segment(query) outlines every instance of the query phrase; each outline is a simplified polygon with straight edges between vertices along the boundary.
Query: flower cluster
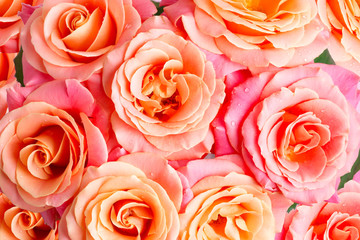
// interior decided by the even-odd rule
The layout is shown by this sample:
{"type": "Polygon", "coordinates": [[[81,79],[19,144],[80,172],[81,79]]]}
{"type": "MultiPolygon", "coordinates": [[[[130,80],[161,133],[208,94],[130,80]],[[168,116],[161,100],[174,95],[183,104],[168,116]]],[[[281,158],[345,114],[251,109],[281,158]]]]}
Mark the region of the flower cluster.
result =
{"type": "Polygon", "coordinates": [[[225,0],[37,0],[4,0],[0,6],[0,239],[61,239],[153,239],[160,240],[249,239],[256,240],[359,239],[360,231],[360,166],[358,159],[360,144],[360,5],[357,1],[293,0],[276,1],[254,0],[229,1],[225,0]]]}

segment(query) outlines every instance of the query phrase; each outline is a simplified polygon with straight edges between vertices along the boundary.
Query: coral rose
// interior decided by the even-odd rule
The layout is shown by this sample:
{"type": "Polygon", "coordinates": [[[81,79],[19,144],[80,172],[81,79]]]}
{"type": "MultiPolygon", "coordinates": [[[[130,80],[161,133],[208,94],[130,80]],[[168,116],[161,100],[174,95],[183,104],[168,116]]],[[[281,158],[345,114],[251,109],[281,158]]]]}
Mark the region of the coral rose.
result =
{"type": "Polygon", "coordinates": [[[0,52],[17,53],[19,50],[19,34],[23,26],[23,23],[18,13],[22,8],[22,4],[28,4],[33,6],[42,3],[42,0],[6,0],[1,2],[0,23],[0,52]]]}
{"type": "Polygon", "coordinates": [[[360,209],[359,205],[360,197],[360,183],[351,180],[350,182],[346,183],[344,188],[339,191],[339,203],[319,203],[312,206],[299,206],[287,216],[284,226],[284,233],[281,239],[290,240],[308,240],[312,239],[335,240],[355,240],[360,238],[360,209]]]}
{"type": "MultiPolygon", "coordinates": [[[[32,66],[41,72],[47,73],[56,79],[65,79],[74,78],[82,80],[88,79],[92,74],[102,68],[105,55],[117,45],[121,45],[125,41],[131,39],[140,26],[141,22],[141,17],[137,9],[132,5],[139,5],[137,0],[101,0],[97,1],[83,0],[45,0],[42,7],[35,10],[27,22],[21,34],[21,36],[25,58],[32,66]]],[[[154,11],[156,7],[149,1],[143,1],[143,4],[148,8],[142,7],[142,14],[148,14],[154,11]]]]}
{"type": "MultiPolygon", "coordinates": [[[[108,57],[103,76],[105,89],[115,105],[116,110],[112,117],[112,123],[118,142],[129,152],[145,151],[152,152],[159,152],[166,155],[169,159],[199,157],[210,151],[213,142],[213,138],[208,126],[216,115],[224,97],[224,84],[222,79],[216,79],[212,63],[206,60],[205,56],[195,45],[169,30],[155,28],[140,33],[126,45],[113,51],[108,57]]],[[[157,18],[161,21],[166,19],[157,18]]]]}
{"type": "Polygon", "coordinates": [[[360,23],[359,19],[360,13],[360,7],[358,1],[349,1],[341,0],[335,1],[317,0],[318,10],[320,18],[327,27],[331,33],[330,38],[329,51],[336,64],[351,70],[360,75],[360,53],[359,49],[360,41],[360,23]]]}
{"type": "Polygon", "coordinates": [[[355,161],[359,150],[360,118],[354,107],[358,104],[359,96],[357,85],[359,78],[356,74],[334,65],[316,64],[269,72],[264,72],[257,76],[248,78],[233,89],[227,105],[224,109],[223,114],[214,124],[216,131],[216,154],[223,154],[236,152],[242,155],[247,165],[260,183],[268,189],[282,191],[285,196],[296,202],[308,204],[328,199],[335,193],[340,176],[348,172],[355,161]]]}
{"type": "Polygon", "coordinates": [[[7,98],[7,89],[11,87],[15,84],[15,75],[14,77],[15,71],[14,62],[13,62],[15,55],[15,53],[0,53],[0,118],[4,116],[8,109],[7,98]]]}
{"type": "Polygon", "coordinates": [[[22,209],[12,204],[9,200],[4,194],[0,193],[0,233],[1,239],[12,240],[36,240],[40,239],[45,240],[53,240],[58,239],[57,231],[57,227],[54,229],[52,229],[44,223],[44,220],[40,214],[41,213],[37,213],[22,209]]]}
{"type": "Polygon", "coordinates": [[[80,191],[72,203],[66,210],[60,221],[59,228],[59,235],[61,239],[72,239],[74,235],[79,239],[152,239],[160,240],[165,239],[176,239],[179,231],[179,221],[177,212],[181,202],[181,184],[175,170],[168,166],[166,160],[154,154],[148,153],[136,153],[121,157],[119,161],[106,163],[97,168],[90,166],[84,176],[80,191]]]}
{"type": "Polygon", "coordinates": [[[292,203],[279,193],[272,193],[262,188],[254,179],[247,175],[243,174],[243,170],[234,163],[239,162],[239,156],[233,155],[227,155],[219,158],[208,160],[203,159],[201,160],[190,161],[185,167],[178,169],[179,173],[183,175],[188,185],[193,197],[186,206],[185,211],[180,214],[180,220],[181,226],[179,239],[187,239],[191,240],[204,239],[274,239],[276,233],[281,231],[287,208],[292,203]]]}
{"type": "Polygon", "coordinates": [[[316,18],[317,14],[316,0],[311,0],[259,1],[228,1],[218,0],[214,1],[206,0],[178,0],[176,3],[164,8],[164,11],[175,24],[182,25],[192,41],[202,48],[217,54],[224,54],[233,61],[248,66],[264,67],[270,64],[278,67],[300,65],[311,61],[321,53],[327,47],[328,33],[324,31],[320,21],[316,18]]]}
{"type": "Polygon", "coordinates": [[[77,192],[86,165],[98,165],[107,160],[100,157],[103,151],[101,147],[105,144],[98,129],[91,123],[87,116],[82,112],[77,120],[65,111],[43,102],[31,102],[23,106],[11,111],[2,118],[0,122],[0,188],[14,204],[24,209],[40,212],[53,207],[59,207],[73,196],[77,192]],[[100,159],[92,160],[88,154],[95,151],[99,152],[96,156],[100,159]]]}

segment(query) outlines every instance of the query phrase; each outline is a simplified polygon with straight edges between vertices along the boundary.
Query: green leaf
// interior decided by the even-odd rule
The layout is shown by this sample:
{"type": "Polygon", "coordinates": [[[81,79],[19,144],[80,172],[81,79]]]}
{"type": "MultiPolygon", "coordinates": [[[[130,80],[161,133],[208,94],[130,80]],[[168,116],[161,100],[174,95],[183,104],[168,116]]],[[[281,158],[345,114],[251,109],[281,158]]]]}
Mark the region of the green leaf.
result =
{"type": "Polygon", "coordinates": [[[357,159],[352,167],[351,171],[348,173],[342,176],[341,179],[338,189],[343,188],[345,183],[353,179],[353,177],[360,169],[360,151],[357,159]]]}
{"type": "Polygon", "coordinates": [[[23,80],[23,72],[22,61],[23,49],[21,48],[19,52],[15,58],[14,57],[15,71],[16,71],[15,76],[17,80],[21,85],[23,87],[25,86],[23,80]]]}
{"type": "Polygon", "coordinates": [[[287,211],[288,213],[295,209],[298,204],[297,203],[293,203],[288,209],[287,211]]]}
{"type": "Polygon", "coordinates": [[[323,63],[333,65],[335,65],[335,63],[330,54],[327,48],[326,50],[324,50],[322,54],[321,54],[316,58],[314,60],[315,63],[323,63]]]}
{"type": "Polygon", "coordinates": [[[158,6],[161,4],[158,2],[154,2],[153,0],[153,2],[157,9],[157,12],[154,14],[155,16],[160,15],[164,12],[163,11],[164,6],[158,6]]]}

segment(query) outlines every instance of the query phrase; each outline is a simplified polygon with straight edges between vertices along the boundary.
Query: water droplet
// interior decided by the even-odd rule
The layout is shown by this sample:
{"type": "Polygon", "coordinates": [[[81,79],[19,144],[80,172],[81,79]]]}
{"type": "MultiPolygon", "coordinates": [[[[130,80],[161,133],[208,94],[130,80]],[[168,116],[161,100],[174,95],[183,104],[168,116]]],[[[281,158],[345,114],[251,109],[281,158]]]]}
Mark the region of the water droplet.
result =
{"type": "Polygon", "coordinates": [[[231,123],[231,126],[235,126],[235,122],[233,120],[231,123]]]}
{"type": "Polygon", "coordinates": [[[307,62],[309,60],[306,58],[304,58],[304,61],[307,62]]]}
{"type": "Polygon", "coordinates": [[[248,93],[246,92],[249,92],[249,88],[245,88],[244,91],[244,92],[248,93]]]}
{"type": "Polygon", "coordinates": [[[152,178],[154,175],[154,173],[152,172],[150,174],[152,178]]]}
{"type": "Polygon", "coordinates": [[[321,109],[320,112],[323,113],[326,111],[323,109],[321,109]]]}

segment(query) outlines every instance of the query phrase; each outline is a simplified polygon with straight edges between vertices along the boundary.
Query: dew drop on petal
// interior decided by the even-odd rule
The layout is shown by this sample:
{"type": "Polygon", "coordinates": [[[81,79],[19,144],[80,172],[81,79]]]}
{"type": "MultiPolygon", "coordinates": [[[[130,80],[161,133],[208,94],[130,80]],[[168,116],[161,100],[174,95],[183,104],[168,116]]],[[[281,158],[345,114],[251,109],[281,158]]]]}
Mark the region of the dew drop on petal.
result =
{"type": "Polygon", "coordinates": [[[249,92],[249,88],[245,88],[244,91],[244,92],[248,93],[246,92],[249,92]]]}

